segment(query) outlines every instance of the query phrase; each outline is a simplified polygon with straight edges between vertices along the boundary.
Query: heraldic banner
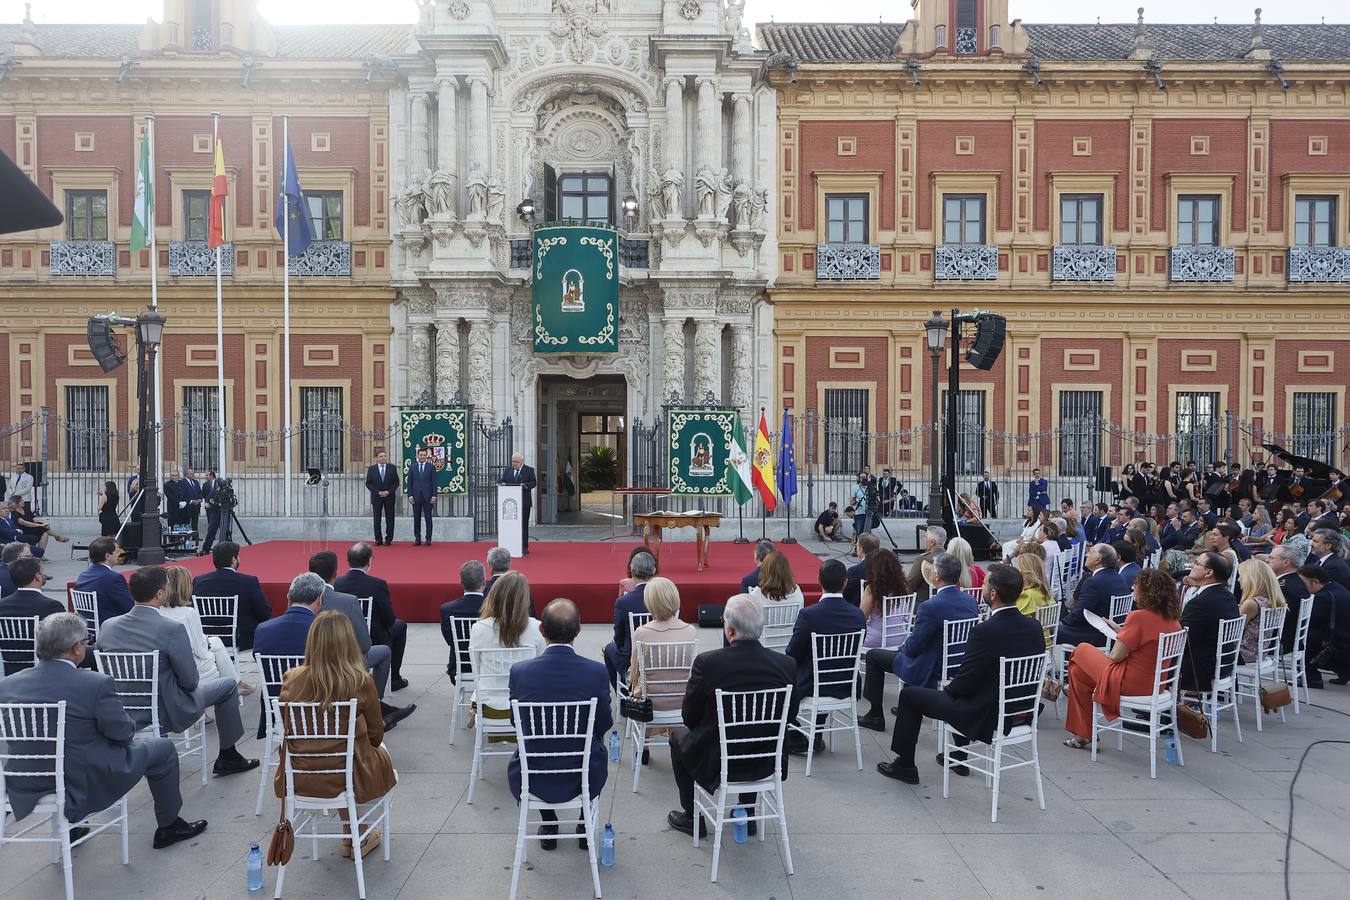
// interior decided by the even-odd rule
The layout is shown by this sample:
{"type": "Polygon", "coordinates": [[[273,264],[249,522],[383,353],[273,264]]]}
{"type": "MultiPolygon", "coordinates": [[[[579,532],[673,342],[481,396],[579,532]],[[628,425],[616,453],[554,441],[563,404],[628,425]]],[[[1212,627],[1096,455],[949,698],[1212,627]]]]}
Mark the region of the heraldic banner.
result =
{"type": "Polygon", "coordinates": [[[617,353],[619,304],[618,231],[610,227],[596,224],[543,224],[533,230],[532,325],[535,354],[594,354],[617,353]]]}
{"type": "Polygon", "coordinates": [[[669,440],[669,489],[673,496],[726,496],[732,492],[726,478],[727,460],[737,412],[733,407],[673,406],[666,409],[669,440]]]}
{"type": "Polygon", "coordinates": [[[430,407],[400,407],[399,412],[402,447],[402,458],[399,471],[405,477],[419,450],[426,449],[437,472],[438,494],[463,495],[468,494],[468,446],[470,415],[467,407],[434,406],[430,407]]]}

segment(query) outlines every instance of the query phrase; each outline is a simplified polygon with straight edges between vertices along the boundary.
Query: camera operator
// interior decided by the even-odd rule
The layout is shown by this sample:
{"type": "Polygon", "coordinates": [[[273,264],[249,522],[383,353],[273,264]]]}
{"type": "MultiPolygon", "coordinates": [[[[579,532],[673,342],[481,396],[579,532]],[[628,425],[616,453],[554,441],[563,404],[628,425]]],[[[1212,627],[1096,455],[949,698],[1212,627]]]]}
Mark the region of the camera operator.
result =
{"type": "Polygon", "coordinates": [[[873,511],[878,509],[876,481],[866,466],[858,474],[851,498],[854,511],[854,539],[873,531],[873,511]]]}
{"type": "Polygon", "coordinates": [[[221,502],[227,495],[232,502],[235,497],[227,479],[218,479],[215,470],[208,470],[207,479],[202,486],[202,497],[207,516],[208,530],[198,555],[202,556],[209,555],[221,524],[222,511],[227,516],[230,510],[224,508],[221,502]]]}

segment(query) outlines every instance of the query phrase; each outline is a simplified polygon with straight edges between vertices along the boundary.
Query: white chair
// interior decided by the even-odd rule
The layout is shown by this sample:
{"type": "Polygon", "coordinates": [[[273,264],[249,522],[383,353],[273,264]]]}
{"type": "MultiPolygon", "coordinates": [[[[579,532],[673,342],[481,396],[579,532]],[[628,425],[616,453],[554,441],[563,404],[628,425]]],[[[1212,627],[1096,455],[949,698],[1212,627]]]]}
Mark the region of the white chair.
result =
{"type": "Polygon", "coordinates": [[[1162,550],[1160,548],[1151,552],[1146,558],[1144,568],[1157,569],[1160,565],[1162,554],[1162,550]]]}
{"type": "MultiPolygon", "coordinates": [[[[1282,634],[1287,607],[1268,607],[1260,611],[1259,630],[1256,661],[1238,665],[1234,671],[1236,696],[1234,701],[1239,704],[1246,698],[1254,700],[1256,721],[1258,732],[1263,731],[1263,711],[1260,695],[1261,683],[1275,681],[1279,676],[1279,662],[1282,634]]],[[[1281,721],[1285,721],[1285,713],[1283,707],[1279,711],[1281,721]]]]}
{"type": "MultiPolygon", "coordinates": [[[[360,848],[371,829],[382,826],[383,859],[388,862],[391,857],[390,799],[388,794],[368,804],[357,804],[353,776],[356,733],[357,701],[353,699],[329,703],[272,701],[278,721],[283,725],[285,797],[286,816],[292,823],[297,844],[307,836],[312,842],[312,859],[317,860],[319,840],[351,840],[359,898],[366,898],[363,858],[360,848]],[[334,797],[313,797],[296,793],[296,774],[303,778],[318,775],[340,775],[344,780],[344,790],[334,797]],[[347,818],[336,831],[328,832],[321,828],[322,819],[339,810],[346,810],[347,818]],[[341,751],[329,750],[337,740],[345,743],[341,751]],[[305,818],[296,818],[299,812],[306,812],[305,818]]],[[[282,897],[286,865],[278,868],[274,898],[282,897]]]]}
{"type": "Polygon", "coordinates": [[[1133,608],[1134,603],[1132,594],[1123,594],[1110,597],[1109,618],[1118,625],[1123,625],[1126,617],[1133,608]]]}
{"type": "Polygon", "coordinates": [[[100,623],[98,618],[97,599],[96,593],[71,589],[70,594],[73,609],[85,619],[91,644],[96,641],[99,633],[100,623]]]}
{"type": "Polygon", "coordinates": [[[261,815],[265,790],[272,782],[272,772],[279,763],[277,753],[283,738],[283,726],[271,701],[278,700],[285,674],[291,669],[304,664],[305,656],[260,654],[255,656],[259,667],[266,719],[265,749],[261,761],[261,771],[255,815],[261,815]]]}
{"type": "Polygon", "coordinates": [[[475,712],[474,747],[466,802],[472,805],[477,780],[483,778],[483,758],[489,756],[510,756],[515,750],[515,727],[509,717],[489,717],[484,713],[485,707],[478,695],[481,691],[506,693],[509,688],[509,674],[512,664],[534,658],[534,648],[526,647],[474,649],[470,651],[472,669],[475,674],[475,695],[472,701],[475,712]],[[488,746],[499,746],[502,742],[510,744],[506,749],[492,750],[488,746]],[[492,737],[506,740],[492,741],[492,737]]]}
{"type": "Polygon", "coordinates": [[[237,650],[238,595],[228,596],[199,596],[194,594],[191,599],[201,621],[203,632],[208,637],[217,637],[222,641],[232,660],[238,663],[237,650]]]}
{"type": "Polygon", "coordinates": [[[0,617],[0,677],[24,669],[33,667],[38,663],[35,646],[36,634],[39,618],[35,617],[0,617]]]}
{"type": "Polygon", "coordinates": [[[521,868],[528,860],[527,841],[555,839],[555,834],[540,834],[538,826],[545,824],[543,819],[530,820],[530,811],[581,811],[595,898],[601,897],[598,868],[597,846],[599,838],[598,810],[599,796],[591,799],[589,766],[597,699],[584,701],[562,702],[512,702],[515,742],[519,749],[521,789],[510,897],[516,899],[521,868]],[[552,803],[541,800],[531,792],[530,781],[532,772],[545,779],[578,776],[582,789],[570,800],[552,803]]]}
{"type": "Polygon", "coordinates": [[[122,864],[129,864],[128,804],[125,795],[113,805],[74,823],[66,819],[65,748],[66,742],[65,727],[66,701],[44,704],[0,703],[0,848],[7,844],[52,843],[52,863],[62,864],[66,900],[74,899],[72,849],[108,829],[118,825],[121,834],[122,864]],[[25,827],[6,833],[6,819],[12,812],[8,797],[6,781],[7,772],[12,766],[22,771],[9,772],[9,777],[24,782],[37,778],[51,783],[54,789],[40,798],[32,813],[38,818],[25,827]],[[72,842],[70,832],[75,827],[88,828],[88,833],[72,842]],[[47,835],[34,834],[45,825],[49,826],[47,835]]]}
{"type": "Polygon", "coordinates": [[[1204,714],[1209,721],[1211,734],[1211,752],[1217,753],[1217,735],[1220,713],[1226,709],[1232,709],[1238,742],[1243,742],[1237,706],[1236,677],[1235,670],[1246,620],[1243,615],[1231,619],[1220,620],[1217,640],[1215,670],[1210,690],[1202,694],[1204,714]]]}
{"type": "Polygon", "coordinates": [[[810,778],[815,746],[815,737],[819,734],[829,734],[829,749],[833,751],[833,734],[838,731],[850,731],[854,738],[858,769],[863,770],[861,741],[858,725],[857,696],[856,685],[860,674],[862,642],[866,630],[832,634],[812,634],[813,690],[811,695],[801,698],[796,722],[789,723],[788,727],[804,736],[808,742],[805,775],[810,778]],[[827,688],[845,688],[846,697],[825,696],[827,688]],[[818,720],[822,715],[826,720],[822,723],[818,720]]]}
{"type": "MultiPolygon", "coordinates": [[[[698,646],[697,641],[681,642],[652,642],[636,641],[634,645],[634,658],[638,664],[640,682],[644,696],[651,698],[681,699],[698,646]]],[[[626,732],[634,739],[632,792],[638,792],[643,750],[657,743],[668,746],[668,741],[661,737],[654,741],[648,735],[649,730],[679,727],[682,723],[682,710],[677,702],[676,708],[669,710],[653,709],[653,719],[649,724],[628,718],[626,732]]]]}
{"type": "Polygon", "coordinates": [[[882,633],[880,646],[884,649],[898,649],[907,638],[911,630],[917,594],[911,593],[906,595],[887,596],[882,598],[881,622],[882,633]]]}
{"type": "Polygon", "coordinates": [[[944,623],[944,635],[939,687],[944,687],[961,664],[971,629],[979,622],[978,618],[949,620],[944,623]]]}
{"type": "Polygon", "coordinates": [[[160,722],[159,689],[159,652],[111,652],[95,650],[97,670],[114,680],[114,690],[127,714],[136,722],[148,720],[148,724],[141,727],[140,733],[172,739],[180,760],[186,759],[194,754],[200,755],[201,782],[204,787],[208,783],[209,775],[205,715],[201,716],[178,737],[165,733],[160,722]]]}
{"type": "Polygon", "coordinates": [[[1092,711],[1091,756],[1094,762],[1097,758],[1099,733],[1116,732],[1118,739],[1118,750],[1123,751],[1126,726],[1147,727],[1150,751],[1150,777],[1156,779],[1158,738],[1166,731],[1171,731],[1177,745],[1179,764],[1184,764],[1180,735],[1177,728],[1178,677],[1188,631],[1182,630],[1160,635],[1153,690],[1149,696],[1121,696],[1120,701],[1120,717],[1110,723],[1105,719],[1099,704],[1094,701],[1092,711]],[[1146,722],[1132,717],[1134,713],[1147,714],[1146,722]]]}
{"type": "MultiPolygon", "coordinates": [[[[616,672],[616,679],[615,690],[612,707],[613,711],[613,717],[617,722],[619,704],[621,700],[629,696],[628,669],[616,672]]],[[[653,615],[649,612],[643,611],[641,612],[631,612],[627,614],[629,628],[628,633],[628,643],[630,659],[633,651],[633,635],[638,627],[651,621],[653,615]]]]}
{"type": "Polygon", "coordinates": [[[802,608],[802,603],[779,601],[766,603],[761,605],[764,621],[760,644],[779,653],[784,652],[789,642],[798,615],[802,608]]]}
{"type": "Polygon", "coordinates": [[[1309,687],[1307,669],[1307,647],[1314,604],[1317,599],[1315,595],[1304,599],[1301,603],[1296,621],[1295,639],[1290,652],[1280,656],[1280,673],[1290,684],[1295,714],[1300,715],[1299,687],[1302,686],[1304,697],[1303,702],[1310,704],[1309,687]]]}
{"type": "Polygon", "coordinates": [[[367,628],[369,634],[372,624],[373,597],[362,597],[357,600],[367,628]]]}
{"type": "MultiPolygon", "coordinates": [[[[1046,658],[1047,662],[1046,673],[1063,684],[1065,677],[1065,655],[1060,646],[1053,644],[1058,627],[1062,608],[1059,603],[1050,603],[1036,608],[1035,616],[1043,631],[1047,645],[1046,658]]],[[[1052,704],[1057,717],[1060,716],[1059,701],[1064,696],[1061,690],[1061,695],[1052,704]]]]}
{"type": "Polygon", "coordinates": [[[449,744],[454,745],[459,724],[461,711],[464,711],[466,721],[475,684],[474,674],[469,649],[472,626],[478,619],[471,617],[452,617],[450,620],[453,643],[452,651],[455,671],[455,682],[452,689],[452,700],[449,744]]]}
{"type": "Polygon", "coordinates": [[[986,606],[986,590],[984,584],[978,587],[961,588],[963,591],[975,599],[977,606],[986,606]]]}
{"type": "Polygon", "coordinates": [[[794,875],[781,779],[781,761],[792,685],[781,688],[742,692],[715,691],[721,760],[718,787],[711,794],[695,781],[693,847],[700,847],[700,817],[706,818],[713,833],[713,856],[710,879],[716,883],[724,828],[733,821],[732,811],[740,805],[739,794],[757,794],[755,805],[740,822],[761,822],[758,832],[761,843],[766,839],[766,826],[770,819],[779,823],[786,874],[794,875]],[[729,774],[734,770],[744,771],[750,768],[761,771],[771,768],[769,773],[753,781],[733,781],[729,774]],[[767,808],[763,814],[758,812],[761,803],[767,808]]]}
{"type": "Polygon", "coordinates": [[[962,735],[949,724],[942,723],[943,785],[944,800],[949,797],[951,766],[964,764],[973,771],[985,775],[986,784],[992,785],[991,822],[997,822],[998,803],[1002,772],[1030,765],[1033,769],[1040,808],[1045,810],[1045,804],[1037,740],[1041,685],[1045,676],[1046,654],[1014,658],[1002,657],[1000,663],[999,702],[995,733],[989,742],[973,742],[962,746],[955,743],[955,737],[962,735]],[[1029,756],[1008,752],[1014,748],[1029,747],[1029,756]],[[965,760],[953,760],[953,753],[958,750],[964,751],[965,760]],[[988,754],[975,748],[980,746],[988,747],[988,754]],[[1005,751],[1013,761],[1005,761],[1005,751]]]}

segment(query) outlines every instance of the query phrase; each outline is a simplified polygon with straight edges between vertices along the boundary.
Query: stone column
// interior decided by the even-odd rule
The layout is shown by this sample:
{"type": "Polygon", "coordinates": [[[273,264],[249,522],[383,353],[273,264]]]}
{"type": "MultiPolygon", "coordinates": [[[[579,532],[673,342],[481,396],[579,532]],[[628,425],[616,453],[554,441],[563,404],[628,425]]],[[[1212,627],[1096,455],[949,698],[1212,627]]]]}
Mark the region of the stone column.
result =
{"type": "Polygon", "coordinates": [[[732,126],[732,176],[736,180],[753,186],[752,156],[751,97],[750,93],[735,93],[733,97],[732,126]]]}
{"type": "Polygon", "coordinates": [[[408,326],[408,350],[407,359],[408,381],[406,400],[413,403],[424,391],[431,392],[433,388],[432,380],[431,327],[428,323],[412,322],[408,326]]]}
{"type": "Polygon", "coordinates": [[[438,80],[437,156],[436,169],[449,177],[452,186],[448,199],[448,207],[444,212],[454,219],[457,208],[457,191],[453,186],[457,184],[456,139],[457,107],[457,81],[452,77],[446,77],[438,80]]]}
{"type": "Polygon", "coordinates": [[[701,319],[696,321],[694,361],[694,396],[691,400],[701,403],[710,391],[719,402],[725,399],[719,397],[721,381],[720,373],[721,351],[720,335],[722,324],[718,319],[701,319]]]}
{"type": "Polygon", "coordinates": [[[698,125],[697,148],[697,170],[708,168],[716,172],[721,166],[721,105],[716,80],[710,76],[700,76],[697,80],[697,117],[698,125]]]}
{"type": "Polygon", "coordinates": [[[411,150],[410,154],[411,174],[419,179],[423,172],[430,168],[429,153],[428,108],[430,97],[428,93],[420,91],[413,93],[411,115],[411,150]]]}
{"type": "Polygon", "coordinates": [[[490,151],[491,145],[489,132],[488,81],[483,77],[469,78],[470,96],[470,111],[469,115],[470,163],[480,165],[485,173],[490,172],[490,151]]]}
{"type": "Polygon", "coordinates": [[[668,167],[672,167],[682,173],[686,172],[684,102],[683,97],[684,77],[667,77],[665,81],[666,98],[665,102],[666,118],[664,140],[665,159],[668,167]]]}
{"type": "MultiPolygon", "coordinates": [[[[390,89],[389,145],[390,173],[400,173],[405,179],[409,174],[407,155],[408,143],[408,94],[405,86],[396,86],[390,89]]],[[[396,198],[404,185],[396,184],[390,193],[396,198]]]]}
{"type": "Polygon", "coordinates": [[[489,415],[493,412],[491,391],[493,370],[492,345],[493,321],[489,318],[474,318],[469,321],[468,350],[468,384],[466,395],[475,408],[489,415]]]}
{"type": "Polygon", "coordinates": [[[751,328],[749,324],[732,325],[732,374],[731,379],[732,395],[728,402],[740,406],[743,410],[749,410],[753,404],[752,353],[752,341],[751,328]]]}
{"type": "Polygon", "coordinates": [[[456,392],[460,387],[460,342],[458,326],[459,322],[458,318],[439,319],[436,323],[435,358],[435,398],[437,403],[444,404],[452,402],[456,392]]]}
{"type": "Polygon", "coordinates": [[[663,386],[660,400],[663,405],[669,400],[672,394],[678,394],[682,399],[686,399],[685,378],[684,317],[667,317],[662,320],[664,333],[663,386]]]}

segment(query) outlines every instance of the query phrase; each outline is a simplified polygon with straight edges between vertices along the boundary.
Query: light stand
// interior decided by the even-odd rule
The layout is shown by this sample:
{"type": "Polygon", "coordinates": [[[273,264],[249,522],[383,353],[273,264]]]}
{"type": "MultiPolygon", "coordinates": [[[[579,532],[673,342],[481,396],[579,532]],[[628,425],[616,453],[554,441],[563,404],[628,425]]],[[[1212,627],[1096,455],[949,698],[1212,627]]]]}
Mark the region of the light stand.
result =
{"type": "Polygon", "coordinates": [[[162,543],[162,532],[159,514],[160,496],[157,485],[159,460],[150,451],[154,438],[153,430],[161,426],[156,421],[151,428],[150,418],[155,407],[156,384],[153,376],[157,351],[163,336],[165,317],[153,307],[141,313],[135,320],[138,348],[140,408],[139,413],[138,436],[140,445],[139,476],[143,496],[140,519],[142,530],[141,545],[135,558],[140,565],[162,565],[166,559],[162,543]]]}
{"type": "Polygon", "coordinates": [[[938,419],[939,391],[938,385],[940,358],[947,336],[947,323],[936,309],[931,317],[925,324],[926,343],[930,353],[931,363],[930,406],[932,418],[932,432],[930,442],[930,478],[927,525],[940,527],[943,523],[942,508],[943,500],[940,479],[941,464],[940,460],[938,419]]]}

